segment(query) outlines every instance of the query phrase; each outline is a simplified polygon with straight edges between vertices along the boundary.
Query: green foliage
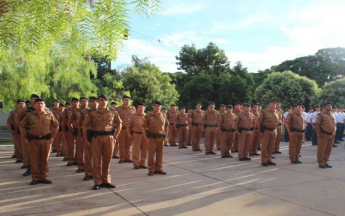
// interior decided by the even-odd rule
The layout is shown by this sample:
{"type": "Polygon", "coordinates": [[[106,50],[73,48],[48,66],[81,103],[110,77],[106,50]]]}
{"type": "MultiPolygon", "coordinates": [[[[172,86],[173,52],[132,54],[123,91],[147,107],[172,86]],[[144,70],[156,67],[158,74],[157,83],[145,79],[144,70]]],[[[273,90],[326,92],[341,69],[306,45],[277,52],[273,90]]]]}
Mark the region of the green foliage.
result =
{"type": "Polygon", "coordinates": [[[289,107],[297,103],[302,103],[308,108],[310,107],[311,101],[320,91],[315,81],[309,79],[298,75],[290,71],[286,71],[281,73],[277,72],[272,72],[264,82],[255,91],[255,99],[265,106],[271,99],[279,99],[282,103],[282,107],[285,108],[289,107]]]}
{"type": "Polygon", "coordinates": [[[345,98],[342,96],[345,95],[345,78],[331,82],[327,83],[326,83],[323,89],[312,102],[312,106],[318,105],[322,105],[324,102],[329,101],[333,102],[335,106],[338,106],[345,107],[345,98]]]}

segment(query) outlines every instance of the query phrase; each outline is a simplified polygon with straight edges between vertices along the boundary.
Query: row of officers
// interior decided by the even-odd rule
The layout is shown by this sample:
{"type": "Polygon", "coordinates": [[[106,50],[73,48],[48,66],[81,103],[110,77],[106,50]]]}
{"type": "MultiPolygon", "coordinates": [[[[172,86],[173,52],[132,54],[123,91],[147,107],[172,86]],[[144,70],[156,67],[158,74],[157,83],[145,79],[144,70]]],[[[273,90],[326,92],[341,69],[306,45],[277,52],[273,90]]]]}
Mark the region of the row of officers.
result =
{"type": "MultiPolygon", "coordinates": [[[[17,107],[11,114],[8,120],[8,126],[14,135],[15,153],[18,163],[23,162],[23,168],[28,168],[24,175],[32,175],[31,185],[42,183],[48,184],[53,183],[47,178],[49,173],[48,162],[51,146],[58,156],[63,156],[68,166],[78,165],[77,172],[85,172],[84,181],[94,179],[94,191],[102,187],[113,188],[109,171],[112,158],[119,158],[119,163],[133,163],[134,169],[148,169],[149,177],[155,174],[166,175],[162,169],[163,163],[163,145],[177,146],[176,141],[177,133],[179,137],[178,145],[180,149],[187,148],[187,143],[191,142],[193,151],[201,151],[200,144],[202,133],[205,133],[205,155],[214,155],[214,144],[219,140],[221,153],[221,158],[232,158],[232,152],[238,152],[239,161],[248,161],[252,159],[248,156],[259,156],[257,150],[261,148],[261,166],[277,165],[272,161],[273,153],[280,154],[279,147],[282,125],[285,124],[290,138],[289,147],[290,162],[296,164],[302,163],[299,159],[300,152],[306,129],[306,119],[302,109],[302,104],[296,104],[293,111],[284,119],[284,114],[280,107],[280,101],[271,101],[263,111],[258,103],[253,105],[236,103],[234,107],[230,105],[226,106],[222,105],[220,111],[215,110],[215,102],[210,102],[206,111],[201,110],[202,104],[197,102],[195,109],[189,112],[183,107],[178,111],[173,104],[169,110],[161,110],[162,104],[156,100],[152,105],[152,112],[145,114],[145,104],[139,103],[134,107],[130,105],[131,97],[123,96],[123,103],[120,107],[113,103],[113,108],[108,108],[108,96],[72,98],[72,103],[63,105],[58,100],[54,100],[54,107],[46,108],[44,100],[33,94],[27,107],[23,100],[18,100],[17,107]],[[145,166],[148,158],[148,167],[145,166]]],[[[316,116],[315,129],[318,139],[317,157],[320,168],[332,168],[328,163],[335,136],[336,126],[332,109],[332,103],[326,101],[321,112],[316,116]]]]}

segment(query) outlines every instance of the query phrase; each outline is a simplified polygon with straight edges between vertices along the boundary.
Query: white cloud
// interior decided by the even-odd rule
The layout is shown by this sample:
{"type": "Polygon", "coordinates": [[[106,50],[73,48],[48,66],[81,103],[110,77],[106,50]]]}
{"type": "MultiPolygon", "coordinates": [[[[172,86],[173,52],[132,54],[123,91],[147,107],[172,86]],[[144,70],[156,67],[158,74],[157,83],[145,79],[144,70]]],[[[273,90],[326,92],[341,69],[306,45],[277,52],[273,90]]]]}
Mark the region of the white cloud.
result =
{"type": "Polygon", "coordinates": [[[197,1],[193,2],[189,1],[172,1],[174,2],[166,7],[169,9],[163,10],[162,14],[171,16],[172,15],[190,14],[192,13],[203,9],[207,6],[208,2],[206,1],[197,1]]]}
{"type": "Polygon", "coordinates": [[[269,13],[263,12],[260,12],[253,14],[249,16],[249,17],[242,21],[241,21],[233,26],[233,28],[243,28],[251,26],[251,25],[267,21],[271,19],[271,15],[269,13]]]}

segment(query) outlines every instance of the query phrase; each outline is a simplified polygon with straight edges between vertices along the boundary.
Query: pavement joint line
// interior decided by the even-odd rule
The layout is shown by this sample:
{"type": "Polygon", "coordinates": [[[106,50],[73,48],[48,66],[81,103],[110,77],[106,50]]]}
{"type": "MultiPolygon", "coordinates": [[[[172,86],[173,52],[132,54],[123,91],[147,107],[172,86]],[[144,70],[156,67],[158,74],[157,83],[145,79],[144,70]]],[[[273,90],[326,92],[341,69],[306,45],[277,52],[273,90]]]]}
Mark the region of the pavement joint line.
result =
{"type": "MultiPolygon", "coordinates": [[[[257,191],[259,189],[253,189],[245,187],[241,185],[236,184],[229,182],[224,181],[220,179],[215,178],[210,176],[205,175],[201,173],[195,172],[191,170],[189,170],[189,171],[196,174],[209,178],[210,178],[216,181],[219,181],[226,184],[237,186],[250,191],[257,193],[273,198],[290,203],[296,205],[312,210],[323,213],[329,215],[336,216],[336,215],[316,209],[310,207],[297,203],[281,198],[273,196],[274,195],[267,194],[263,192],[257,191]]],[[[185,168],[174,165],[170,165],[181,169],[188,170],[185,168]]]]}
{"type": "Polygon", "coordinates": [[[148,214],[142,210],[133,203],[128,200],[124,197],[115,191],[110,189],[109,190],[119,197],[125,201],[129,204],[131,205],[144,214],[144,215],[149,216],[149,214],[148,214]]]}

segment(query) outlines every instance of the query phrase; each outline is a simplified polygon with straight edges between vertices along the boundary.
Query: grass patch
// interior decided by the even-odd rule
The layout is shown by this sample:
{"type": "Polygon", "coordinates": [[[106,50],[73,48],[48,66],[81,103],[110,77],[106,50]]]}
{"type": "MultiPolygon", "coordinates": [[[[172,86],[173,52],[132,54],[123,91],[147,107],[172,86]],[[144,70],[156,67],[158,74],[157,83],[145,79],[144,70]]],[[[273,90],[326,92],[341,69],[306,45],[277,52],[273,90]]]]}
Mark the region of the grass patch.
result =
{"type": "Polygon", "coordinates": [[[9,141],[0,141],[0,145],[13,145],[13,142],[9,141]]]}

